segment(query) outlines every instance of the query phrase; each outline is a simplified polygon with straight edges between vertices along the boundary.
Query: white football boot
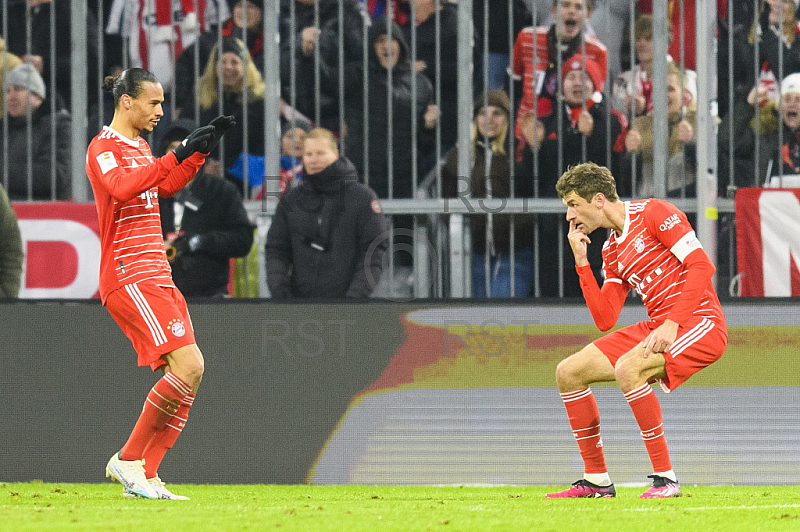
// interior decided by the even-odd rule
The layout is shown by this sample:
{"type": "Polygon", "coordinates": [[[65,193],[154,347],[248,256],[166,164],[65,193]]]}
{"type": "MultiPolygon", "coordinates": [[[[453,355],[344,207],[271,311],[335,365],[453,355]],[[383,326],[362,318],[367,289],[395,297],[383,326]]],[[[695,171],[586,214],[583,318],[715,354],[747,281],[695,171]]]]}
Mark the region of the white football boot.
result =
{"type": "Polygon", "coordinates": [[[120,459],[119,453],[115,453],[110,459],[106,467],[106,476],[122,484],[125,492],[132,493],[139,497],[151,499],[158,499],[160,495],[158,492],[146,478],[143,466],[144,460],[125,461],[120,459]]]}
{"type": "MultiPolygon", "coordinates": [[[[156,492],[159,499],[172,500],[190,500],[190,498],[172,493],[171,491],[167,489],[163,481],[157,476],[146,480],[149,484],[156,492]]],[[[140,496],[131,490],[124,488],[123,492],[123,496],[127,498],[136,498],[140,496]]]]}

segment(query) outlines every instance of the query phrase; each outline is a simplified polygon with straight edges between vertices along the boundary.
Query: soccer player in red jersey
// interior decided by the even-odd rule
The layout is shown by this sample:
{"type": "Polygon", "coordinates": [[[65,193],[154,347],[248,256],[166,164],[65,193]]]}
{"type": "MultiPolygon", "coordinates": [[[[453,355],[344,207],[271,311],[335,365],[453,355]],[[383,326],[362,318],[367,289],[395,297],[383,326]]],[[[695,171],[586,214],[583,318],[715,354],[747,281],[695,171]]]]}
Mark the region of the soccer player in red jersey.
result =
{"type": "Polygon", "coordinates": [[[565,491],[548,494],[548,498],[581,497],[613,497],[616,493],[606,468],[599,425],[599,411],[590,387],[590,383],[616,381],[633,411],[653,467],[652,485],[640,498],[679,497],[681,490],[671,464],[663,426],[661,408],[650,383],[658,382],[666,393],[672,391],[696,372],[717,360],[723,353],[727,344],[727,329],[723,312],[712,283],[715,268],[697,238],[684,213],[668,202],[656,199],[623,202],[617,197],[615,180],[607,168],[591,163],[584,163],[566,170],[557,183],[556,190],[567,208],[568,236],[585,301],[598,328],[605,331],[615,326],[629,290],[634,289],[645,305],[650,319],[615,331],[597,340],[558,364],[556,379],[585,467],[584,477],[565,491]],[[611,229],[602,250],[605,279],[601,289],[592,275],[586,252],[589,234],[598,228],[611,229]]]}
{"type": "Polygon", "coordinates": [[[182,430],[204,371],[204,359],[196,343],[185,300],[173,283],[162,237],[158,201],[158,195],[171,196],[191,181],[227,128],[233,124],[233,117],[219,117],[206,126],[196,129],[172,152],[158,159],[153,158],[148,143],[139,135],[142,131],[151,132],[162,116],[163,88],[154,74],[139,68],[130,68],[117,77],[106,77],[103,88],[114,95],[115,110],[112,122],[92,140],[87,150],[86,169],[95,197],[101,235],[100,296],[109,312],[131,341],[138,355],[138,365],[162,370],[164,375],[149,392],[141,414],[127,442],[107,463],[106,476],[123,483],[123,496],[180,500],[188,499],[169,492],[157,475],[157,470],[166,452],[174,443],[182,430]]]}

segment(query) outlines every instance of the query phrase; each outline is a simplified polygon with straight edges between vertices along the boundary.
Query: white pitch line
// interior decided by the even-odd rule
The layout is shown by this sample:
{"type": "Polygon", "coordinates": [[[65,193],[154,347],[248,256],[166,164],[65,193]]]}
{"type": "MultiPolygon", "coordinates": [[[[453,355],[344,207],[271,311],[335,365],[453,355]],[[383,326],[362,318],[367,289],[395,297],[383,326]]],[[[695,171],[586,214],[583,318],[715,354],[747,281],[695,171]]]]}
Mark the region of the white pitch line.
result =
{"type": "Polygon", "coordinates": [[[689,507],[683,508],[675,506],[666,508],[662,507],[656,508],[633,508],[623,509],[623,511],[642,512],[658,512],[670,510],[693,511],[726,510],[730,510],[745,509],[745,510],[754,509],[785,508],[800,508],[800,504],[779,504],[781,505],[745,506],[747,505],[735,506],[703,507],[689,507]]]}

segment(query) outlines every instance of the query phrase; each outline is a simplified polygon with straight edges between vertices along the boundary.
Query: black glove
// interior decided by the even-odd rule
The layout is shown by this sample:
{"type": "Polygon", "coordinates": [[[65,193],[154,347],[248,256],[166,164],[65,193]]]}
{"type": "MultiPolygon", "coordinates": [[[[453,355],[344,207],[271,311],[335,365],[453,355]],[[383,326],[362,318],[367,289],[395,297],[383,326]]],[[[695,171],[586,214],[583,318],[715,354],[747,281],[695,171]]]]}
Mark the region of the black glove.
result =
{"type": "Polygon", "coordinates": [[[209,154],[216,146],[221,138],[228,129],[236,124],[234,116],[230,115],[225,117],[221,115],[212,120],[207,127],[214,127],[213,137],[199,150],[202,153],[209,154]]]}
{"type": "Polygon", "coordinates": [[[188,245],[187,238],[183,235],[179,235],[166,249],[166,255],[169,262],[173,263],[179,259],[188,249],[188,245]]]}
{"type": "Polygon", "coordinates": [[[202,150],[214,137],[214,126],[208,125],[196,129],[186,137],[180,145],[173,150],[179,164],[183,162],[187,158],[194,153],[202,150]]]}
{"type": "Polygon", "coordinates": [[[182,234],[176,238],[166,250],[167,259],[171,263],[179,259],[183,255],[188,253],[190,254],[196,252],[199,248],[201,244],[201,237],[198,233],[190,237],[185,234],[182,234]]]}

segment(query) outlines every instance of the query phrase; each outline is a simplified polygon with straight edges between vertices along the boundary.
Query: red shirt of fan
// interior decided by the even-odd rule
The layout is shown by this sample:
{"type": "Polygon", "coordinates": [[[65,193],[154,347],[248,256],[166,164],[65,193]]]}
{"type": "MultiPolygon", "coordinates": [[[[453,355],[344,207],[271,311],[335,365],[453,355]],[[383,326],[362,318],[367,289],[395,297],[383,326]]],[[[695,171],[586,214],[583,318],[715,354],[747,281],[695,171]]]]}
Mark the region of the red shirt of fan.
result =
{"type": "Polygon", "coordinates": [[[205,161],[205,155],[194,153],[179,165],[175,156],[170,154],[157,159],[152,156],[149,146],[143,138],[129,139],[109,127],[105,127],[91,142],[87,150],[86,169],[93,191],[99,220],[101,243],[101,259],[99,285],[101,299],[104,304],[109,294],[120,287],[147,279],[169,286],[174,286],[162,236],[158,199],[159,195],[172,196],[192,179],[205,161]]]}
{"type": "MultiPolygon", "coordinates": [[[[547,77],[548,66],[556,64],[557,57],[550,57],[548,45],[548,26],[527,27],[520,31],[516,39],[513,50],[513,74],[522,79],[523,87],[518,113],[520,118],[529,113],[533,114],[535,94],[540,96],[537,111],[537,117],[549,115],[552,109],[552,102],[549,97],[542,97],[542,95],[556,95],[559,72],[547,77]]],[[[585,37],[585,57],[594,61],[600,66],[604,81],[607,74],[607,49],[596,37],[584,33],[585,37]]],[[[597,91],[602,91],[604,87],[596,87],[597,91]]]]}
{"type": "MultiPolygon", "coordinates": [[[[625,287],[634,289],[641,298],[652,321],[660,323],[666,320],[672,311],[684,311],[675,307],[683,288],[687,271],[682,262],[690,252],[702,247],[684,213],[668,202],[656,198],[637,201],[625,202],[626,217],[623,232],[618,236],[613,230],[604,245],[602,253],[605,282],[620,283],[625,287]]],[[[715,321],[724,321],[724,315],[713,285],[710,280],[696,309],[685,309],[688,313],[715,321]]]]}

